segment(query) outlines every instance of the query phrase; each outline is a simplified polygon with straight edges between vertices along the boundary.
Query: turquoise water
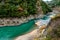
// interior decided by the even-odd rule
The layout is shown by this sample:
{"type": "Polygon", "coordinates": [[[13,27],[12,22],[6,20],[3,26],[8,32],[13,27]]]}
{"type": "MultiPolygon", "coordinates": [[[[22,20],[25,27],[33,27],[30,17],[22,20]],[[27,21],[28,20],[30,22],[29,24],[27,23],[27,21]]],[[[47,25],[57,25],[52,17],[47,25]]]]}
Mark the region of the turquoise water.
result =
{"type": "Polygon", "coordinates": [[[16,37],[24,34],[27,33],[34,28],[35,21],[34,23],[35,20],[41,20],[39,19],[46,20],[50,17],[45,16],[42,18],[40,18],[32,20],[29,21],[20,25],[14,26],[8,26],[0,27],[0,40],[12,40],[16,37]]]}
{"type": "Polygon", "coordinates": [[[24,34],[33,28],[34,23],[35,24],[34,20],[32,20],[26,23],[24,23],[20,25],[14,26],[10,26],[0,27],[0,40],[14,40],[12,39],[18,36],[24,34]]]}

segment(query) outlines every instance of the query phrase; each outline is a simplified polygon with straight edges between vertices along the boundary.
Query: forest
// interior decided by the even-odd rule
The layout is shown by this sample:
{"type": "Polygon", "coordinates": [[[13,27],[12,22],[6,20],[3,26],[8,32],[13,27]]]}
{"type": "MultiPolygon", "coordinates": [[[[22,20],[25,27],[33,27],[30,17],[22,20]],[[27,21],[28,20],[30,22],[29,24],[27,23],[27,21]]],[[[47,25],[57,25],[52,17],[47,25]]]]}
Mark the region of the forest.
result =
{"type": "MultiPolygon", "coordinates": [[[[16,17],[27,16],[36,14],[36,12],[38,9],[36,7],[37,0],[0,0],[0,17],[16,17]]],[[[42,9],[43,13],[45,14],[50,11],[53,11],[49,8],[51,7],[48,7],[48,5],[42,1],[40,2],[42,9]]],[[[39,1],[40,0],[38,0],[38,1],[39,1]]]]}

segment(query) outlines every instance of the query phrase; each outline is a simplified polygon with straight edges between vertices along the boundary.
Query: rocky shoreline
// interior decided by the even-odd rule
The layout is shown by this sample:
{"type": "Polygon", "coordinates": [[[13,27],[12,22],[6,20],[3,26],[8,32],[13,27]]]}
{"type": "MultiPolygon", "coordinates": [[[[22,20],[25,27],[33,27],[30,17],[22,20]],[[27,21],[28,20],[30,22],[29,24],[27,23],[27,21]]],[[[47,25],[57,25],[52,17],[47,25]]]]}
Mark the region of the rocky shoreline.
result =
{"type": "MultiPolygon", "coordinates": [[[[38,13],[34,15],[30,15],[26,17],[16,18],[0,18],[0,27],[5,26],[10,26],[19,25],[23,23],[27,22],[32,19],[35,19],[43,17],[43,14],[39,13],[38,13]]],[[[60,13],[60,12],[59,12],[55,10],[52,11],[54,12],[50,12],[47,14],[54,13],[60,13]]]]}
{"type": "Polygon", "coordinates": [[[0,27],[5,26],[10,26],[19,25],[23,23],[28,22],[28,20],[34,19],[42,17],[42,14],[34,14],[36,15],[31,15],[27,17],[15,18],[0,18],[0,27]]]}

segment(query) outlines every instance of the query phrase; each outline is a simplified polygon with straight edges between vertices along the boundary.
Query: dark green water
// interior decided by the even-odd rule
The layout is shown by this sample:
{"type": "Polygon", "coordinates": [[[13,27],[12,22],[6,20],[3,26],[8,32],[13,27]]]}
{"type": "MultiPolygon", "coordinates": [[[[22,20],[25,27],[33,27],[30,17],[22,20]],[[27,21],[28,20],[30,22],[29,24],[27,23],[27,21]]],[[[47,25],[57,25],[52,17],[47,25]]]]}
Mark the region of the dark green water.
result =
{"type": "Polygon", "coordinates": [[[24,34],[33,28],[34,23],[35,24],[34,20],[32,20],[28,22],[20,25],[14,26],[10,26],[0,27],[0,40],[14,40],[12,39],[20,35],[24,34]]]}

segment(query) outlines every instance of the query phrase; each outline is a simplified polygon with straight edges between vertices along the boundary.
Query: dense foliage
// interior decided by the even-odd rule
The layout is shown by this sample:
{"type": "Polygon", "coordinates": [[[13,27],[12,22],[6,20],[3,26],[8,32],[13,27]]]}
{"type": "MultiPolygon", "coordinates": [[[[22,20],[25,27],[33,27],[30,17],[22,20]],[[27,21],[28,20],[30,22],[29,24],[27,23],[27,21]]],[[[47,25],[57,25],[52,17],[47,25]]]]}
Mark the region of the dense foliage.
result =
{"type": "MultiPolygon", "coordinates": [[[[36,6],[37,0],[0,0],[0,17],[16,17],[27,16],[31,14],[36,14],[36,11],[39,9],[36,9],[36,6]]],[[[47,3],[41,2],[42,10],[44,14],[45,14],[50,11],[52,10],[45,4],[47,3]]],[[[38,0],[38,1],[39,1],[40,0],[38,0]]]]}
{"type": "Polygon", "coordinates": [[[60,6],[60,0],[52,0],[52,3],[56,6],[60,6]]]}
{"type": "Polygon", "coordinates": [[[52,9],[48,6],[49,5],[42,1],[40,2],[41,4],[41,6],[44,14],[47,14],[48,12],[52,12],[52,9]]]}
{"type": "Polygon", "coordinates": [[[47,1],[48,4],[52,7],[60,6],[60,0],[53,0],[49,2],[47,1]]]}
{"type": "Polygon", "coordinates": [[[36,5],[35,7],[36,3],[36,0],[0,0],[0,17],[17,17],[26,16],[31,14],[35,14],[36,12],[36,5]]]}

